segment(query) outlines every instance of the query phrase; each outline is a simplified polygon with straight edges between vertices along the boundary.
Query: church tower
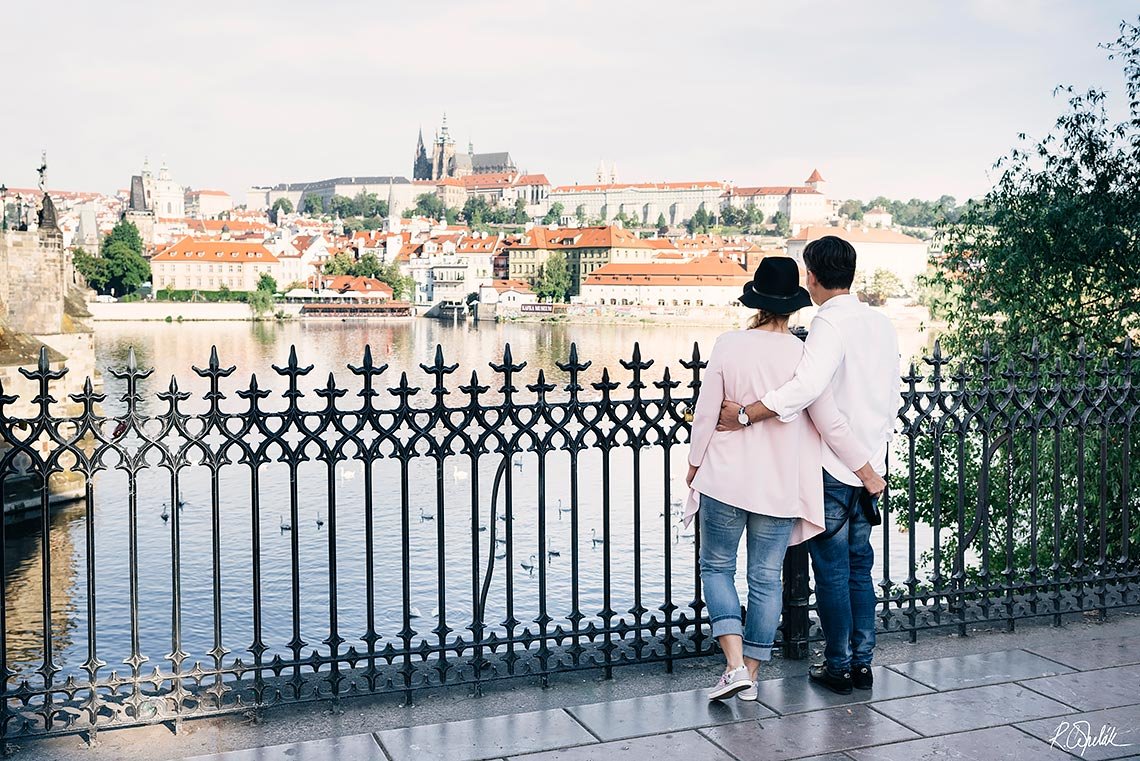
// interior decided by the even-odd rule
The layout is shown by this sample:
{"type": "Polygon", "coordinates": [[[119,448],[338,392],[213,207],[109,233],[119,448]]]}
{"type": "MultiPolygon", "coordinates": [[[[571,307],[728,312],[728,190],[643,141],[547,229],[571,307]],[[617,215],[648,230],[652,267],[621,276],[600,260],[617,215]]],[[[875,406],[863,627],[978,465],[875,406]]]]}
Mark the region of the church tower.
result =
{"type": "Polygon", "coordinates": [[[421,127],[418,134],[417,144],[413,168],[413,179],[418,180],[428,180],[432,179],[432,165],[427,155],[423,140],[422,127],[421,127]]]}

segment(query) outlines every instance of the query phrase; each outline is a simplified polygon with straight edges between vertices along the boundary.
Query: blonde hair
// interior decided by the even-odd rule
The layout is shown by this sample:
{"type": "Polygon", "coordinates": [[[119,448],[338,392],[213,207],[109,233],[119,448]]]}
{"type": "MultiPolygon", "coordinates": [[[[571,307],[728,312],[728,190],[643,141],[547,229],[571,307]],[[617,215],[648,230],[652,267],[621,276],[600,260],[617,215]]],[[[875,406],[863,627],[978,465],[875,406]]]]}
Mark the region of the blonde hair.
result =
{"type": "Polygon", "coordinates": [[[771,324],[787,323],[790,319],[790,315],[771,312],[763,309],[757,309],[756,313],[750,320],[748,324],[748,329],[756,329],[771,324]]]}

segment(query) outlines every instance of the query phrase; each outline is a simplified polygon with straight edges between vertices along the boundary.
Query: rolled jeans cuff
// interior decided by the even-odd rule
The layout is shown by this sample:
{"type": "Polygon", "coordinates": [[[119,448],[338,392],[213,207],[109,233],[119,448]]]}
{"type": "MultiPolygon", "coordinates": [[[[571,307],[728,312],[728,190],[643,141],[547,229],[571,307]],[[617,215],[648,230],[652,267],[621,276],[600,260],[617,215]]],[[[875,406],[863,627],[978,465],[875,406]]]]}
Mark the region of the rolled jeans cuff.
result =
{"type": "Polygon", "coordinates": [[[718,637],[726,635],[735,635],[743,637],[743,629],[741,617],[736,616],[725,616],[711,621],[712,633],[713,637],[718,637]]]}
{"type": "Polygon", "coordinates": [[[772,645],[761,645],[744,640],[743,645],[743,656],[754,660],[767,662],[771,660],[772,649],[772,645]]]}

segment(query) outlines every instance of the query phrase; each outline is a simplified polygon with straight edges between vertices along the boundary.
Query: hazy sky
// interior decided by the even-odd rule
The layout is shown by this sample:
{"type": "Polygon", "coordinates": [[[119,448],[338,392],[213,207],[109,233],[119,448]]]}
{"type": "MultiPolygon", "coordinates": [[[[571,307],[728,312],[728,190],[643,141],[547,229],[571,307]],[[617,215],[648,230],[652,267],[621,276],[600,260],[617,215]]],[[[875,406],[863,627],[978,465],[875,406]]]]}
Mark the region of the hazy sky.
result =
{"type": "Polygon", "coordinates": [[[1041,136],[1064,106],[1051,92],[1060,83],[1108,88],[1116,104],[1123,104],[1121,69],[1096,44],[1114,39],[1120,19],[1137,15],[1136,1],[963,0],[870,2],[739,2],[482,0],[256,1],[178,3],[54,1],[5,3],[0,15],[4,76],[0,115],[0,184],[32,185],[41,148],[48,150],[52,188],[109,191],[126,187],[147,154],[155,168],[165,158],[176,181],[195,187],[221,187],[244,201],[248,185],[356,174],[410,174],[417,127],[430,139],[444,111],[461,147],[472,139],[477,151],[509,150],[521,169],[545,172],[554,184],[592,181],[599,159],[616,163],[620,181],[726,179],[742,185],[799,183],[818,166],[833,197],[977,195],[989,188],[989,168],[1024,132],[1041,136]]]}

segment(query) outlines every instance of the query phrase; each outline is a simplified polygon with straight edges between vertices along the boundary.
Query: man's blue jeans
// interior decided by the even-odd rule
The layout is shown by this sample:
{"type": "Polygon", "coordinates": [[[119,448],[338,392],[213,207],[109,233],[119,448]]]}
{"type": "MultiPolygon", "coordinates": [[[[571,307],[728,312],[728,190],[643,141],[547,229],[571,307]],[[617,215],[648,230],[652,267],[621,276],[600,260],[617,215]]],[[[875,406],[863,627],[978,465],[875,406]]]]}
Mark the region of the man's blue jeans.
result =
{"type": "Polygon", "coordinates": [[[827,539],[814,538],[808,542],[814,573],[817,610],[826,642],[824,654],[827,666],[833,671],[848,672],[855,666],[871,665],[875,640],[875,616],[876,598],[871,577],[874,554],[870,542],[871,526],[867,521],[857,503],[858,488],[842,483],[824,471],[824,500],[826,527],[829,533],[847,518],[847,523],[827,539]]]}
{"type": "Polygon", "coordinates": [[[699,512],[701,536],[700,558],[701,578],[714,636],[733,635],[743,636],[743,656],[762,661],[770,660],[772,647],[782,608],[782,565],[795,520],[747,512],[702,494],[699,512]],[[740,539],[747,527],[747,559],[748,599],[746,626],[742,626],[740,600],[734,583],[740,539]]]}

